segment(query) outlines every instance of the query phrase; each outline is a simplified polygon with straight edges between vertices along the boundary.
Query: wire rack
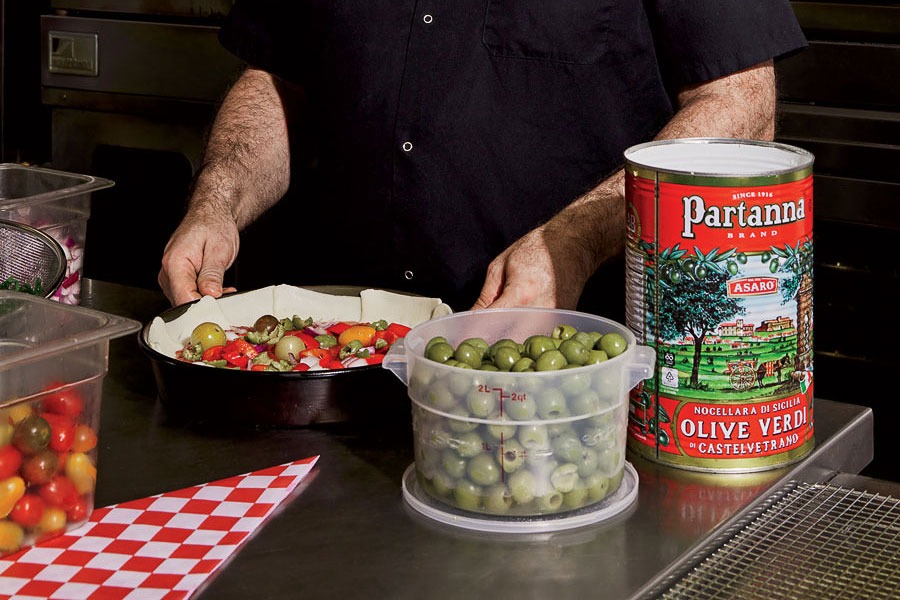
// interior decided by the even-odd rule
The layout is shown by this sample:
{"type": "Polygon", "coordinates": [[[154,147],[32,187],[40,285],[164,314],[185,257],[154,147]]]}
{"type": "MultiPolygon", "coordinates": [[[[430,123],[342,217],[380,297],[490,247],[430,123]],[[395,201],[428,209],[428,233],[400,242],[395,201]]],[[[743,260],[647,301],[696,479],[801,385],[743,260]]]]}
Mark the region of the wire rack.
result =
{"type": "Polygon", "coordinates": [[[822,484],[800,483],[755,518],[683,577],[662,593],[661,598],[674,600],[733,599],[826,599],[831,598],[900,599],[900,501],[889,496],[822,484]]]}

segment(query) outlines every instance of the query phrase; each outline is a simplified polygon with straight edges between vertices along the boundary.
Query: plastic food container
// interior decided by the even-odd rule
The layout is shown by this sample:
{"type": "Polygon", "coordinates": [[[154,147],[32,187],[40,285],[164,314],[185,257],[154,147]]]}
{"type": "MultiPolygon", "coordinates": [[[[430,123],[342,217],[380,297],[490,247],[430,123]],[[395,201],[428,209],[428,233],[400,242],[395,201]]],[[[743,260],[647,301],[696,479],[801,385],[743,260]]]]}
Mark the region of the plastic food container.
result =
{"type": "Polygon", "coordinates": [[[412,404],[414,461],[403,481],[404,498],[414,510],[445,523],[479,530],[521,532],[560,530],[603,520],[627,508],[636,496],[637,474],[625,460],[629,390],[653,373],[655,354],[651,348],[638,345],[629,329],[613,321],[580,312],[548,309],[501,309],[459,313],[425,322],[409,331],[402,345],[395,344],[382,363],[407,384],[412,404]],[[490,344],[505,338],[520,342],[535,334],[549,335],[557,325],[569,325],[582,332],[618,333],[628,342],[626,351],[602,363],[569,369],[530,372],[486,371],[444,365],[424,357],[426,342],[441,335],[454,347],[467,338],[480,337],[490,344]]]}
{"type": "Polygon", "coordinates": [[[7,554],[79,526],[88,519],[93,508],[94,486],[97,476],[96,451],[103,379],[107,371],[109,340],[136,331],[141,325],[129,319],[11,291],[0,291],[0,462],[0,554],[7,554]]]}
{"type": "Polygon", "coordinates": [[[17,164],[3,163],[0,167],[0,218],[23,223],[45,232],[58,241],[66,256],[66,270],[62,281],[53,296],[55,300],[68,304],[79,304],[87,223],[90,213],[90,192],[115,185],[112,181],[97,177],[17,164]]]}

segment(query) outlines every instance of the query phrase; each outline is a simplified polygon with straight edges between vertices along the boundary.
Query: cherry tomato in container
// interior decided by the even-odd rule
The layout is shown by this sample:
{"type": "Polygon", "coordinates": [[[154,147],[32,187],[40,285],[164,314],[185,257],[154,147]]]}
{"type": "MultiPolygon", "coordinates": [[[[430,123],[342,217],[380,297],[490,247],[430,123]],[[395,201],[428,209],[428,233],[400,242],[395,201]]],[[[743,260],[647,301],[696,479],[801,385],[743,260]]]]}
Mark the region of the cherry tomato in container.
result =
{"type": "Polygon", "coordinates": [[[21,526],[11,521],[0,521],[0,552],[6,553],[13,552],[19,549],[24,539],[24,531],[21,526]]]}
{"type": "Polygon", "coordinates": [[[16,502],[25,494],[25,482],[21,477],[13,476],[0,482],[0,518],[5,518],[11,511],[16,502]]]}
{"type": "Polygon", "coordinates": [[[43,408],[45,411],[68,416],[74,418],[80,415],[84,407],[84,402],[78,390],[70,387],[66,388],[59,384],[53,384],[47,388],[51,388],[56,387],[61,388],[47,394],[44,398],[43,403],[43,408]]]}
{"type": "Polygon", "coordinates": [[[50,481],[39,488],[38,493],[47,505],[63,509],[64,511],[73,509],[78,501],[79,497],[74,485],[68,478],[63,475],[55,475],[50,481]]]}
{"type": "Polygon", "coordinates": [[[59,508],[53,507],[47,507],[44,511],[35,529],[42,534],[54,534],[63,530],[67,522],[65,511],[59,508]]]}
{"type": "Polygon", "coordinates": [[[22,454],[15,446],[9,444],[0,448],[0,480],[6,479],[16,474],[22,462],[22,454]]]}
{"type": "Polygon", "coordinates": [[[87,425],[80,424],[75,427],[73,443],[71,449],[74,452],[88,452],[97,446],[97,436],[93,429],[87,425]]]}
{"type": "Polygon", "coordinates": [[[25,458],[21,468],[21,475],[29,485],[42,485],[49,482],[57,473],[59,462],[59,458],[56,452],[46,449],[38,452],[25,458]]]}
{"type": "Polygon", "coordinates": [[[72,453],[67,459],[65,467],[65,474],[73,484],[78,494],[81,495],[92,492],[95,485],[97,474],[97,470],[87,455],[83,453],[72,453]]]}
{"type": "Polygon", "coordinates": [[[9,516],[13,521],[26,528],[32,528],[38,525],[43,514],[44,510],[44,502],[37,494],[26,493],[15,504],[9,516]]]}
{"type": "Polygon", "coordinates": [[[65,452],[71,449],[74,442],[76,425],[74,421],[67,416],[46,412],[40,416],[47,421],[50,426],[50,434],[49,447],[58,452],[65,452]]]}
{"type": "Polygon", "coordinates": [[[87,497],[80,497],[72,508],[66,511],[66,517],[69,523],[73,523],[83,521],[88,518],[90,510],[90,504],[87,497]]]}
{"type": "Polygon", "coordinates": [[[38,415],[32,414],[22,420],[17,424],[13,437],[13,442],[18,449],[25,454],[32,454],[48,447],[50,439],[51,432],[49,423],[43,418],[38,415]]]}

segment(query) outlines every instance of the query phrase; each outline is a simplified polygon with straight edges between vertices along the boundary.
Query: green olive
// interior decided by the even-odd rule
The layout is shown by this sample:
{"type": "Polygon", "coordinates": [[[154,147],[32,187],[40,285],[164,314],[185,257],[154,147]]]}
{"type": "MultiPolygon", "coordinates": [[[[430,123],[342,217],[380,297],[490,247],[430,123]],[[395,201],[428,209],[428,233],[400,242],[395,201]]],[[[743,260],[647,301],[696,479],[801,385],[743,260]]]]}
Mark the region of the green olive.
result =
{"type": "Polygon", "coordinates": [[[192,345],[200,345],[203,351],[212,347],[225,345],[226,341],[226,336],[224,331],[218,324],[210,322],[203,322],[196,326],[192,331],[190,340],[192,345]]]}
{"type": "Polygon", "coordinates": [[[566,339],[560,344],[559,351],[563,354],[568,364],[579,366],[586,364],[589,357],[589,349],[579,342],[573,339],[566,339]]]}
{"type": "Polygon", "coordinates": [[[268,314],[260,317],[256,320],[253,326],[253,330],[259,333],[269,333],[279,325],[278,319],[272,315],[268,314]]]}
{"type": "Polygon", "coordinates": [[[274,354],[277,359],[289,362],[295,365],[300,359],[300,352],[306,350],[306,345],[299,337],[292,335],[285,335],[274,345],[274,354]]]}
{"type": "Polygon", "coordinates": [[[445,341],[438,341],[426,348],[426,358],[433,361],[444,363],[454,356],[454,350],[452,346],[445,341]]]}
{"type": "Polygon", "coordinates": [[[460,343],[466,343],[480,350],[482,356],[488,353],[489,349],[489,345],[483,338],[477,337],[472,337],[464,340],[460,343]]]}
{"type": "Polygon", "coordinates": [[[505,347],[512,348],[518,351],[519,344],[514,340],[507,338],[503,338],[493,343],[488,350],[487,355],[494,358],[499,350],[505,347]]]}
{"type": "Polygon", "coordinates": [[[483,353],[480,348],[473,345],[467,342],[461,342],[457,347],[454,353],[453,357],[461,363],[464,363],[474,368],[477,368],[481,366],[483,353]]]}
{"type": "Polygon", "coordinates": [[[577,330],[573,326],[565,324],[563,324],[555,327],[552,332],[551,337],[561,340],[567,340],[576,334],[577,330]]]}
{"type": "Polygon", "coordinates": [[[521,358],[514,364],[510,370],[512,372],[522,372],[533,371],[534,367],[535,361],[529,357],[526,356],[521,358]]]}
{"type": "Polygon", "coordinates": [[[438,343],[448,343],[447,337],[441,336],[435,336],[429,340],[426,344],[425,348],[424,353],[427,356],[430,348],[434,345],[438,343]]]}
{"type": "Polygon", "coordinates": [[[627,346],[627,342],[621,334],[615,333],[606,333],[600,340],[598,349],[604,351],[608,356],[610,358],[617,356],[626,350],[627,346]]]}
{"type": "Polygon", "coordinates": [[[525,355],[526,355],[536,361],[544,353],[549,350],[555,350],[557,346],[553,339],[547,336],[541,335],[536,335],[528,338],[525,343],[525,355]]]}
{"type": "Polygon", "coordinates": [[[588,361],[584,364],[590,365],[597,364],[608,360],[608,355],[605,351],[593,349],[589,351],[588,361]]]}
{"type": "Polygon", "coordinates": [[[540,355],[535,361],[535,369],[538,371],[545,371],[558,370],[564,368],[568,363],[563,353],[559,350],[553,349],[554,350],[549,350],[540,355]]]}
{"type": "Polygon", "coordinates": [[[504,346],[497,350],[494,356],[494,364],[501,370],[507,371],[512,369],[512,367],[522,358],[516,347],[504,346]]]}

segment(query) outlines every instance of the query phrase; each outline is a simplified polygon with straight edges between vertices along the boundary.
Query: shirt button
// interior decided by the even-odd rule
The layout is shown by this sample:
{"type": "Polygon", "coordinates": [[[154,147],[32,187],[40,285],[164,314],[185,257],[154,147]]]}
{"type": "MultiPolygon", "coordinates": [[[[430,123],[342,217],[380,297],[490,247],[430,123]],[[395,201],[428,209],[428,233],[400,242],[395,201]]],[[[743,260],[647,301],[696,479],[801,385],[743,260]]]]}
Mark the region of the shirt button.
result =
{"type": "Polygon", "coordinates": [[[406,270],[403,274],[404,278],[407,280],[412,280],[414,277],[414,273],[410,270],[406,270]]]}
{"type": "Polygon", "coordinates": [[[423,19],[424,23],[428,24],[432,23],[433,19],[432,15],[428,14],[427,14],[423,16],[423,19]]]}
{"type": "Polygon", "coordinates": [[[413,146],[411,142],[407,141],[403,143],[401,147],[402,147],[403,151],[408,152],[412,150],[413,146]]]}

